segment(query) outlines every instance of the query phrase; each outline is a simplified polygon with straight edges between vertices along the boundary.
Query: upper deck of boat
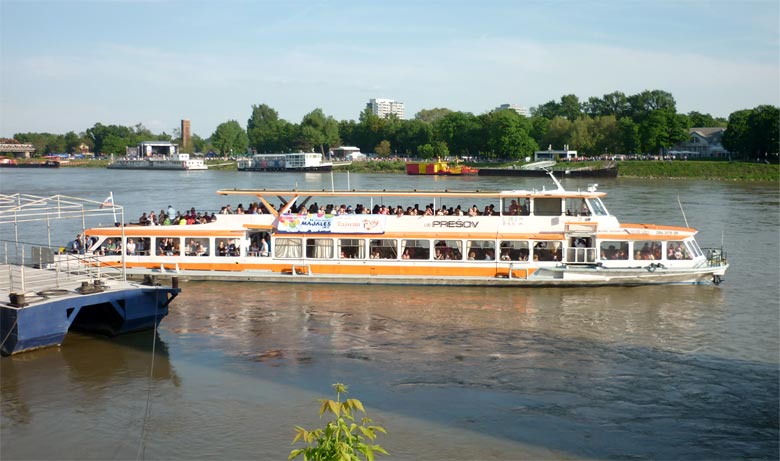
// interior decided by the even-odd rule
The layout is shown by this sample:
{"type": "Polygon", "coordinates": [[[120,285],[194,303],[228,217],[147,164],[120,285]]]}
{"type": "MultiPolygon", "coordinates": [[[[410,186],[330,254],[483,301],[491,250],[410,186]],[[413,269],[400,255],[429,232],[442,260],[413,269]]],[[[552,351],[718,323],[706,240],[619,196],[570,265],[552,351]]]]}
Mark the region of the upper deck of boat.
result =
{"type": "Polygon", "coordinates": [[[490,198],[518,197],[531,198],[537,197],[580,198],[593,198],[606,196],[605,192],[590,190],[569,191],[562,189],[544,189],[537,190],[482,191],[478,190],[471,191],[446,189],[442,190],[422,190],[416,189],[410,190],[336,190],[264,189],[226,189],[215,192],[220,195],[253,195],[259,197],[283,197],[287,196],[324,197],[429,197],[490,198]]]}

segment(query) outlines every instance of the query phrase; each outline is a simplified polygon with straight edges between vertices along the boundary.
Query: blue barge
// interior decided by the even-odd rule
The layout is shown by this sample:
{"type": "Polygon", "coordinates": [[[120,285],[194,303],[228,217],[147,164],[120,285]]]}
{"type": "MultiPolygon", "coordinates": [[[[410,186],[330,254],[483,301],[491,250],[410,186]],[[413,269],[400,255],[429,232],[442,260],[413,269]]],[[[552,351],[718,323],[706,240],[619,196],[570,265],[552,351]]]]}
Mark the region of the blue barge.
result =
{"type": "Polygon", "coordinates": [[[69,288],[45,289],[30,293],[9,293],[7,302],[0,304],[0,353],[5,356],[44,347],[61,345],[67,333],[71,329],[113,336],[136,331],[155,328],[168,313],[168,306],[181,291],[176,280],[172,287],[150,286],[130,282],[114,281],[106,283],[99,279],[94,283],[83,282],[78,286],[69,288]]]}
{"type": "Polygon", "coordinates": [[[177,278],[172,280],[172,286],[168,287],[148,282],[140,283],[128,281],[125,263],[104,268],[92,255],[85,254],[84,230],[90,221],[110,222],[124,229],[124,209],[114,203],[112,192],[103,202],[58,195],[44,197],[22,194],[0,195],[0,235],[15,237],[9,240],[0,239],[0,354],[6,356],[43,347],[60,346],[69,330],[78,330],[112,336],[156,327],[168,313],[168,306],[180,292],[177,278]],[[52,231],[61,226],[65,235],[79,235],[63,246],[52,245],[52,231]],[[36,239],[47,243],[29,243],[36,239]]]}

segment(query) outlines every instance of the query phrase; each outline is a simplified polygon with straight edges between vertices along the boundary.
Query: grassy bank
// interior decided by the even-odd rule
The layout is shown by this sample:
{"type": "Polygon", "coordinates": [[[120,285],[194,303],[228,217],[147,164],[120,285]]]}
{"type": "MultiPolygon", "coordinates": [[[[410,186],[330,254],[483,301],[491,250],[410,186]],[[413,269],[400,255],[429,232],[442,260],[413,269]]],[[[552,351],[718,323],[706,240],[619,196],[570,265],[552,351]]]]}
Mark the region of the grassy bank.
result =
{"type": "Polygon", "coordinates": [[[750,181],[771,181],[776,182],[780,180],[780,165],[773,165],[754,163],[715,161],[624,161],[619,163],[619,177],[656,178],[683,178],[721,180],[750,181]]]}

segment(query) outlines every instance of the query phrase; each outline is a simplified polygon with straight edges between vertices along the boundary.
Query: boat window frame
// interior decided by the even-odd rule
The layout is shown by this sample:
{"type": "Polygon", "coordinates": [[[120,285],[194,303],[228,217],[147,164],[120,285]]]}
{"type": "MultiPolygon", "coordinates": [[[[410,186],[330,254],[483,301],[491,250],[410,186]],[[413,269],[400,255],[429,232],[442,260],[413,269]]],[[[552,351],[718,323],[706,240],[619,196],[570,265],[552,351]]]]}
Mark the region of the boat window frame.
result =
{"type": "Polygon", "coordinates": [[[551,217],[560,216],[564,213],[562,211],[563,201],[561,197],[535,197],[533,207],[533,215],[538,216],[551,217]],[[553,202],[557,202],[557,207],[553,206],[553,202]]]}
{"type": "Polygon", "coordinates": [[[338,259],[366,259],[365,243],[365,239],[353,238],[340,238],[336,240],[336,246],[338,259]],[[355,250],[353,257],[348,254],[353,254],[351,250],[355,250]],[[344,253],[345,257],[341,257],[342,253],[344,253]],[[350,242],[346,246],[345,242],[350,242]]]}
{"type": "Polygon", "coordinates": [[[404,259],[403,255],[406,251],[411,249],[409,260],[429,260],[431,257],[431,241],[427,239],[401,239],[401,259],[404,259]]]}
{"type": "Polygon", "coordinates": [[[630,242],[626,240],[601,240],[599,243],[599,260],[618,261],[626,261],[630,259],[631,252],[630,249],[630,242]],[[625,258],[617,257],[612,257],[604,251],[615,251],[618,257],[621,250],[625,250],[625,258]],[[616,248],[610,249],[609,246],[612,246],[616,248]]]}
{"type": "Polygon", "coordinates": [[[470,261],[479,261],[493,263],[495,262],[495,240],[475,239],[470,239],[466,241],[466,250],[464,254],[468,256],[473,251],[475,251],[475,259],[467,259],[470,261]],[[488,250],[491,250],[493,257],[490,259],[485,259],[488,250]],[[478,242],[481,244],[475,246],[474,243],[478,242]]]}
{"type": "Polygon", "coordinates": [[[562,251],[563,243],[559,240],[532,240],[531,252],[530,257],[534,262],[561,262],[563,256],[562,251]]]}
{"type": "Polygon", "coordinates": [[[518,262],[528,261],[530,256],[529,243],[527,240],[501,240],[499,243],[499,260],[504,261],[520,261],[518,262]],[[503,259],[504,250],[508,250],[509,259],[503,259]],[[525,256],[523,257],[523,251],[525,256]]]}
{"type": "Polygon", "coordinates": [[[369,259],[390,260],[398,259],[398,239],[387,239],[384,238],[380,239],[369,239],[369,259]],[[376,248],[380,256],[376,258],[372,257],[376,248]],[[375,242],[381,243],[375,246],[375,242]],[[385,244],[387,243],[393,243],[391,244],[385,244]]]}
{"type": "Polygon", "coordinates": [[[305,254],[307,259],[334,259],[334,242],[332,238],[312,237],[307,237],[305,240],[305,254]],[[317,253],[324,252],[324,254],[319,254],[317,253]]]}
{"type": "Polygon", "coordinates": [[[279,259],[302,259],[303,255],[303,239],[300,237],[284,237],[276,236],[274,240],[274,256],[279,259]]]}

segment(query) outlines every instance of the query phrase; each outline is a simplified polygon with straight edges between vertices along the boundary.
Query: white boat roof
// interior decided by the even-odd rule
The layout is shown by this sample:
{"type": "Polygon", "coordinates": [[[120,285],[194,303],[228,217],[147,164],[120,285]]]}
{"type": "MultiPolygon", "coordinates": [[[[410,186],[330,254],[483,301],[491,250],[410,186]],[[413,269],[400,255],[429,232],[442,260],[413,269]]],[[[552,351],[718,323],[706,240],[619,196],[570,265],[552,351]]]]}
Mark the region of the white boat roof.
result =
{"type": "Polygon", "coordinates": [[[593,198],[606,196],[606,193],[593,190],[587,190],[567,191],[562,189],[542,190],[476,191],[450,190],[399,190],[328,190],[324,189],[318,190],[282,189],[223,189],[215,192],[220,195],[254,195],[260,197],[299,196],[322,197],[440,197],[444,196],[453,197],[487,198],[524,197],[530,198],[539,197],[584,198],[593,198]]]}

